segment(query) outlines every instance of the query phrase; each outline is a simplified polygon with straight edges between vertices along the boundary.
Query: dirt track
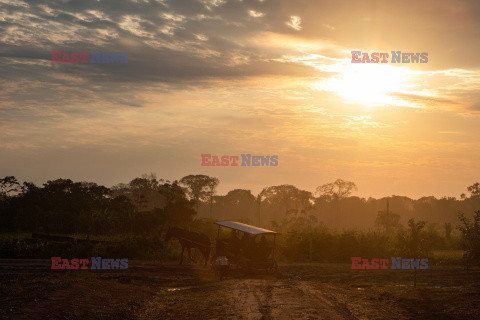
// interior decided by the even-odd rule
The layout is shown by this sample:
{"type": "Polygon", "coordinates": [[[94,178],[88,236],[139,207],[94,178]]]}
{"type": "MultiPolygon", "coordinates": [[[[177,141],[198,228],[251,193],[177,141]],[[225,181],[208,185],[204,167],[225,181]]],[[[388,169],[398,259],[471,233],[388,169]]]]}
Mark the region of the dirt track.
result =
{"type": "Polygon", "coordinates": [[[173,263],[167,263],[131,261],[127,270],[79,271],[51,271],[49,261],[33,260],[0,260],[0,276],[2,280],[0,304],[0,318],[11,319],[252,319],[477,319],[480,312],[480,271],[466,272],[461,268],[434,268],[419,275],[419,289],[411,288],[411,273],[397,270],[350,270],[349,265],[335,264],[295,264],[281,265],[279,273],[273,277],[263,274],[246,274],[234,270],[225,281],[217,281],[208,267],[195,265],[179,266],[173,263]]]}
{"type": "Polygon", "coordinates": [[[248,280],[232,283],[234,286],[233,290],[227,291],[229,300],[233,301],[232,308],[236,317],[247,319],[347,319],[354,318],[342,302],[321,292],[306,281],[262,280],[248,280]]]}

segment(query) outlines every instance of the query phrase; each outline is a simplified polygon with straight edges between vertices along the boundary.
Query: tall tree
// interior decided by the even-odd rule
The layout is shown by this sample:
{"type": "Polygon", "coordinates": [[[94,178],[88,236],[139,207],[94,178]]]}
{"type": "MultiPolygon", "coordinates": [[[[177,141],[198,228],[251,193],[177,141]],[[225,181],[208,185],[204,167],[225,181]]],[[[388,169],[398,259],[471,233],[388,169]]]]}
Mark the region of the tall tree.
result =
{"type": "Polygon", "coordinates": [[[240,189],[235,189],[228,192],[224,197],[225,209],[230,211],[230,216],[236,219],[241,218],[253,218],[256,211],[255,197],[250,190],[240,189]]]}
{"type": "Polygon", "coordinates": [[[261,198],[266,203],[271,206],[280,206],[283,210],[285,214],[287,214],[305,211],[311,208],[313,198],[311,192],[299,189],[292,185],[280,185],[278,186],[273,186],[265,188],[259,194],[261,198]]]}
{"type": "Polygon", "coordinates": [[[192,221],[192,217],[196,214],[194,207],[195,203],[191,200],[187,199],[187,197],[185,193],[185,189],[180,186],[176,180],[172,183],[165,183],[160,186],[160,193],[167,199],[167,204],[163,210],[167,224],[170,225],[188,227],[192,221]]]}
{"type": "Polygon", "coordinates": [[[6,176],[5,178],[1,179],[0,180],[0,200],[5,199],[9,196],[20,191],[21,191],[21,186],[17,180],[14,176],[6,176]]]}
{"type": "Polygon", "coordinates": [[[189,175],[180,179],[180,183],[186,187],[189,198],[194,201],[196,209],[198,213],[198,208],[201,201],[205,201],[209,200],[212,201],[216,186],[218,185],[219,181],[216,177],[210,177],[206,175],[189,175]]]}
{"type": "Polygon", "coordinates": [[[319,186],[316,190],[319,195],[328,197],[332,200],[338,200],[342,199],[351,195],[352,191],[356,191],[357,187],[355,183],[350,181],[346,181],[342,179],[337,179],[336,181],[319,186]]]}
{"type": "Polygon", "coordinates": [[[214,198],[215,193],[217,185],[219,184],[219,179],[214,177],[208,182],[208,183],[206,192],[208,197],[209,205],[210,218],[213,219],[212,214],[214,198]]]}
{"type": "Polygon", "coordinates": [[[390,211],[389,206],[389,202],[387,198],[387,207],[386,211],[379,211],[376,218],[375,223],[376,226],[384,229],[385,233],[389,235],[396,229],[399,229],[401,225],[400,224],[400,216],[390,211]]]}
{"type": "Polygon", "coordinates": [[[140,177],[138,177],[132,180],[127,184],[119,184],[112,187],[112,192],[113,196],[125,196],[131,200],[138,212],[145,212],[163,208],[166,204],[165,198],[159,193],[159,186],[165,180],[161,179],[159,181],[153,173],[149,175],[145,174],[140,177]]]}
{"type": "Polygon", "coordinates": [[[351,195],[352,192],[357,190],[357,187],[355,183],[350,181],[346,181],[342,179],[337,179],[336,181],[317,187],[316,191],[319,196],[333,202],[334,209],[335,215],[333,218],[333,224],[336,226],[338,222],[338,215],[339,217],[341,212],[340,205],[340,200],[341,200],[351,195]]]}

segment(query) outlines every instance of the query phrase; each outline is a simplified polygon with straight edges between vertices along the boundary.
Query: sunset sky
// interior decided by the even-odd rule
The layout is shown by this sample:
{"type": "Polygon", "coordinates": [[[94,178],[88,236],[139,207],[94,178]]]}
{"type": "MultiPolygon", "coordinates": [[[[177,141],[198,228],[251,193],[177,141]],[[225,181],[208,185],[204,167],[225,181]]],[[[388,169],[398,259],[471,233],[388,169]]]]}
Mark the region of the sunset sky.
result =
{"type": "Polygon", "coordinates": [[[367,1],[205,0],[175,1],[136,0],[20,1],[0,0],[0,176],[14,175],[19,179],[42,183],[59,177],[82,181],[92,181],[109,186],[152,172],[160,178],[177,179],[189,174],[206,174],[220,178],[219,194],[235,188],[251,189],[255,194],[266,186],[288,183],[307,190],[339,178],[356,182],[359,196],[457,196],[480,177],[480,1],[367,1]],[[279,167],[201,167],[201,153],[220,155],[279,155],[279,167]],[[351,50],[366,52],[428,52],[428,63],[382,64],[351,64],[351,50]],[[128,53],[128,63],[98,64],[51,63],[51,51],[128,53]]]}

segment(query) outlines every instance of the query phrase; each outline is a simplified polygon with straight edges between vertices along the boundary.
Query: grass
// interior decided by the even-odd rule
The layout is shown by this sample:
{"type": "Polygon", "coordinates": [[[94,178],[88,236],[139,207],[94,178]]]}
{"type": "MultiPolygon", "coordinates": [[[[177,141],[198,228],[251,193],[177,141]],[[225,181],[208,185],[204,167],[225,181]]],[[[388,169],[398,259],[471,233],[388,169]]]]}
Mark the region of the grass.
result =
{"type": "Polygon", "coordinates": [[[460,265],[463,263],[463,259],[462,259],[465,252],[466,251],[460,250],[455,250],[452,249],[448,250],[437,250],[433,251],[430,253],[431,259],[430,259],[433,264],[440,265],[460,265]]]}
{"type": "MultiPolygon", "coordinates": [[[[147,260],[157,260],[170,259],[178,256],[178,248],[170,243],[166,243],[162,237],[156,236],[151,236],[145,237],[121,235],[90,237],[91,240],[100,240],[100,242],[72,241],[61,241],[31,238],[31,234],[23,233],[0,233],[0,258],[43,259],[49,259],[53,256],[60,256],[66,258],[99,256],[117,258],[123,258],[147,260]]],[[[87,235],[76,234],[74,235],[64,235],[72,238],[85,239],[87,235]]]]}
{"type": "Polygon", "coordinates": [[[30,239],[31,237],[31,233],[23,233],[5,232],[0,232],[0,242],[3,242],[8,240],[17,239],[30,239]]]}
{"type": "Polygon", "coordinates": [[[462,259],[463,255],[466,252],[463,250],[436,250],[431,252],[433,258],[434,257],[436,259],[441,259],[458,260],[462,259]]]}

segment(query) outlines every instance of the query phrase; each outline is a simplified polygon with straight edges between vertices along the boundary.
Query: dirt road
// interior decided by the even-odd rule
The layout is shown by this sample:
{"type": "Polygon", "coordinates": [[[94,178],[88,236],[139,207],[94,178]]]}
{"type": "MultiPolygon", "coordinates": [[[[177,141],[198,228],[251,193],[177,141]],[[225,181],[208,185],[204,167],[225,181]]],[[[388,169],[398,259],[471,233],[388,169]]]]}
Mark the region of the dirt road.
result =
{"type": "Polygon", "coordinates": [[[338,297],[326,294],[312,286],[308,281],[276,280],[253,280],[250,279],[242,281],[232,281],[233,290],[228,290],[226,293],[232,303],[230,307],[233,311],[235,317],[247,319],[355,319],[344,302],[339,301],[338,297]]]}
{"type": "Polygon", "coordinates": [[[411,273],[397,270],[351,270],[348,265],[336,264],[284,264],[277,275],[249,274],[234,270],[224,282],[216,280],[211,269],[196,265],[179,266],[173,263],[131,261],[127,270],[79,271],[51,271],[49,260],[0,260],[0,318],[5,319],[231,319],[477,319],[480,312],[480,273],[479,269],[468,272],[458,267],[435,268],[419,274],[419,287],[415,290],[411,285],[411,273]]]}

